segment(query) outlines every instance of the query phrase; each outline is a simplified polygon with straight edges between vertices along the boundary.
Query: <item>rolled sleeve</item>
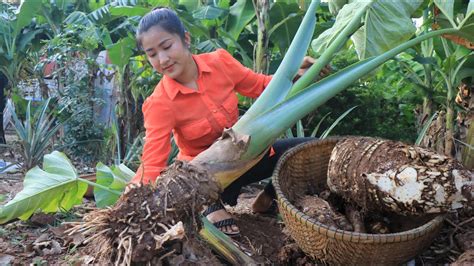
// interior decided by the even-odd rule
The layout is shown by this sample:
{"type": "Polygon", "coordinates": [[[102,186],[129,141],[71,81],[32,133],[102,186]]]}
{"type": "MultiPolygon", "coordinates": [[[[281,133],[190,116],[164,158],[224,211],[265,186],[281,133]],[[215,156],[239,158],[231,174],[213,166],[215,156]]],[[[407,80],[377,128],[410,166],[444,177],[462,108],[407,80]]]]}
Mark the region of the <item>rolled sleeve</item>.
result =
{"type": "Polygon", "coordinates": [[[217,51],[223,60],[222,61],[225,65],[224,70],[228,76],[232,78],[235,85],[234,89],[241,94],[248,97],[256,98],[260,95],[271,80],[272,76],[256,73],[250,69],[244,66],[237,60],[225,50],[219,49],[217,51]]]}

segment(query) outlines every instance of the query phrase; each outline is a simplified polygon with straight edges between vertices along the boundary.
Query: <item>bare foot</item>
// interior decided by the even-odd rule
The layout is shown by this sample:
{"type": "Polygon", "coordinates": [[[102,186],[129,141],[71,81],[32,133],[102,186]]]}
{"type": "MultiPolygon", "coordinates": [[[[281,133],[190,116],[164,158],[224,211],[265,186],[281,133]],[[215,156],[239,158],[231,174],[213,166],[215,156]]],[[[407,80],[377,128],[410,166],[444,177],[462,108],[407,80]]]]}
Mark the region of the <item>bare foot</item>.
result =
{"type": "MultiPolygon", "coordinates": [[[[228,219],[233,219],[233,218],[225,209],[221,209],[213,212],[207,215],[206,217],[210,222],[214,224],[228,219]]],[[[221,227],[217,226],[219,230],[226,234],[231,235],[239,234],[239,228],[234,224],[230,225],[221,226],[221,227]]]]}
{"type": "Polygon", "coordinates": [[[263,190],[259,192],[259,193],[256,197],[252,205],[252,208],[255,213],[263,213],[267,212],[271,208],[273,200],[274,199],[263,190]]]}

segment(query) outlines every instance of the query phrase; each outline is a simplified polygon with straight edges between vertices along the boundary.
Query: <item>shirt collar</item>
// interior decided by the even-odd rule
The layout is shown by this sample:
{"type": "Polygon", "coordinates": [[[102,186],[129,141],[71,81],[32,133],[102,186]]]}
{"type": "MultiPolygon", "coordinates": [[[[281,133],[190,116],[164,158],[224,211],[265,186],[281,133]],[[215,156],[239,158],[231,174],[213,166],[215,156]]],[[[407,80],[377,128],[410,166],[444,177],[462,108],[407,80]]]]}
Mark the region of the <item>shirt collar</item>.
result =
{"type": "MultiPolygon", "coordinates": [[[[162,78],[164,88],[171,100],[173,100],[179,92],[183,94],[185,94],[194,93],[195,91],[185,87],[173,79],[170,78],[165,75],[162,78]]],[[[198,69],[198,79],[200,78],[203,72],[212,72],[211,68],[209,66],[205,60],[198,55],[192,55],[193,59],[197,65],[198,69]]]]}

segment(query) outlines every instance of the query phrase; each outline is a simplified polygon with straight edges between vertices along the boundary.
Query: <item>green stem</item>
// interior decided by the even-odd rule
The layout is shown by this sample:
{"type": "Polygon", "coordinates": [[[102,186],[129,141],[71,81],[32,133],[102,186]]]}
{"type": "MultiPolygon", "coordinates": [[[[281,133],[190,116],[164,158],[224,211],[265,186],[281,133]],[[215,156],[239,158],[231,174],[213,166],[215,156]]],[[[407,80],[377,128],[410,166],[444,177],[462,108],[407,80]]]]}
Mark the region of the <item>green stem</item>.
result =
{"type": "Polygon", "coordinates": [[[110,193],[112,193],[116,195],[120,196],[122,193],[118,191],[112,190],[109,188],[94,182],[92,182],[88,180],[78,177],[77,179],[82,182],[87,183],[87,184],[92,186],[97,187],[106,191],[110,193]]]}
{"type": "Polygon", "coordinates": [[[246,113],[240,118],[235,127],[240,127],[252,121],[257,116],[272,107],[279,102],[283,100],[293,84],[292,80],[296,74],[309,45],[315,28],[316,20],[315,12],[320,2],[319,0],[312,0],[311,4],[307,11],[299,28],[288,50],[288,51],[271,81],[261,95],[246,113]]]}
{"type": "Polygon", "coordinates": [[[341,49],[353,33],[357,30],[362,26],[362,17],[366,12],[369,5],[366,5],[365,8],[360,9],[358,12],[346,26],[337,36],[332,43],[328,46],[317,60],[307,71],[301,78],[297,80],[287,95],[286,99],[290,98],[300,91],[304,89],[309,85],[315,81],[321,71],[333,58],[335,53],[341,49]]]}
{"type": "Polygon", "coordinates": [[[199,236],[203,239],[216,251],[223,256],[233,265],[257,265],[255,261],[251,257],[247,255],[237,247],[230,237],[226,235],[218,229],[204,217],[201,217],[201,221],[203,222],[203,227],[199,232],[199,236]]]}
{"type": "Polygon", "coordinates": [[[312,85],[285,101],[279,104],[257,117],[250,123],[242,127],[234,128],[234,130],[242,134],[251,136],[251,142],[246,152],[242,155],[241,159],[246,160],[253,158],[263,151],[288,128],[301,118],[333,97],[338,93],[351,85],[356,81],[401,52],[420,42],[429,38],[443,34],[456,32],[456,29],[446,29],[442,30],[434,31],[418,37],[396,47],[378,56],[361,61],[346,68],[337,73],[318,82],[312,85]]]}

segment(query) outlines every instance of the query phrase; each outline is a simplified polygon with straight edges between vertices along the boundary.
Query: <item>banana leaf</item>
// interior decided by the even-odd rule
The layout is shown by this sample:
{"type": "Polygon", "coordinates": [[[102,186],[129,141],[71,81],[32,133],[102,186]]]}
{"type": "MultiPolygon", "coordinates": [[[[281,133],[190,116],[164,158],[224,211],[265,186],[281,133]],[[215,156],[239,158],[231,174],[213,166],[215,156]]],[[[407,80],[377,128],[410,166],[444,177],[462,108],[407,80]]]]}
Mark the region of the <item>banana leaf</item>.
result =
{"type": "Polygon", "coordinates": [[[18,218],[25,220],[29,218],[32,214],[39,210],[46,213],[55,212],[62,210],[69,210],[75,205],[82,203],[82,199],[87,189],[87,184],[80,181],[77,173],[69,159],[63,153],[56,151],[44,156],[43,170],[37,166],[26,173],[23,190],[16,195],[14,199],[9,202],[4,206],[0,208],[0,225],[13,219],[18,218]]]}
{"type": "Polygon", "coordinates": [[[117,166],[113,165],[114,166],[109,167],[99,162],[96,167],[96,183],[106,187],[110,189],[110,191],[97,186],[94,189],[94,197],[97,207],[101,208],[112,205],[117,201],[121,194],[124,190],[129,181],[133,178],[134,172],[124,165],[122,164],[117,166]],[[111,190],[118,192],[120,193],[113,193],[111,190]]]}

